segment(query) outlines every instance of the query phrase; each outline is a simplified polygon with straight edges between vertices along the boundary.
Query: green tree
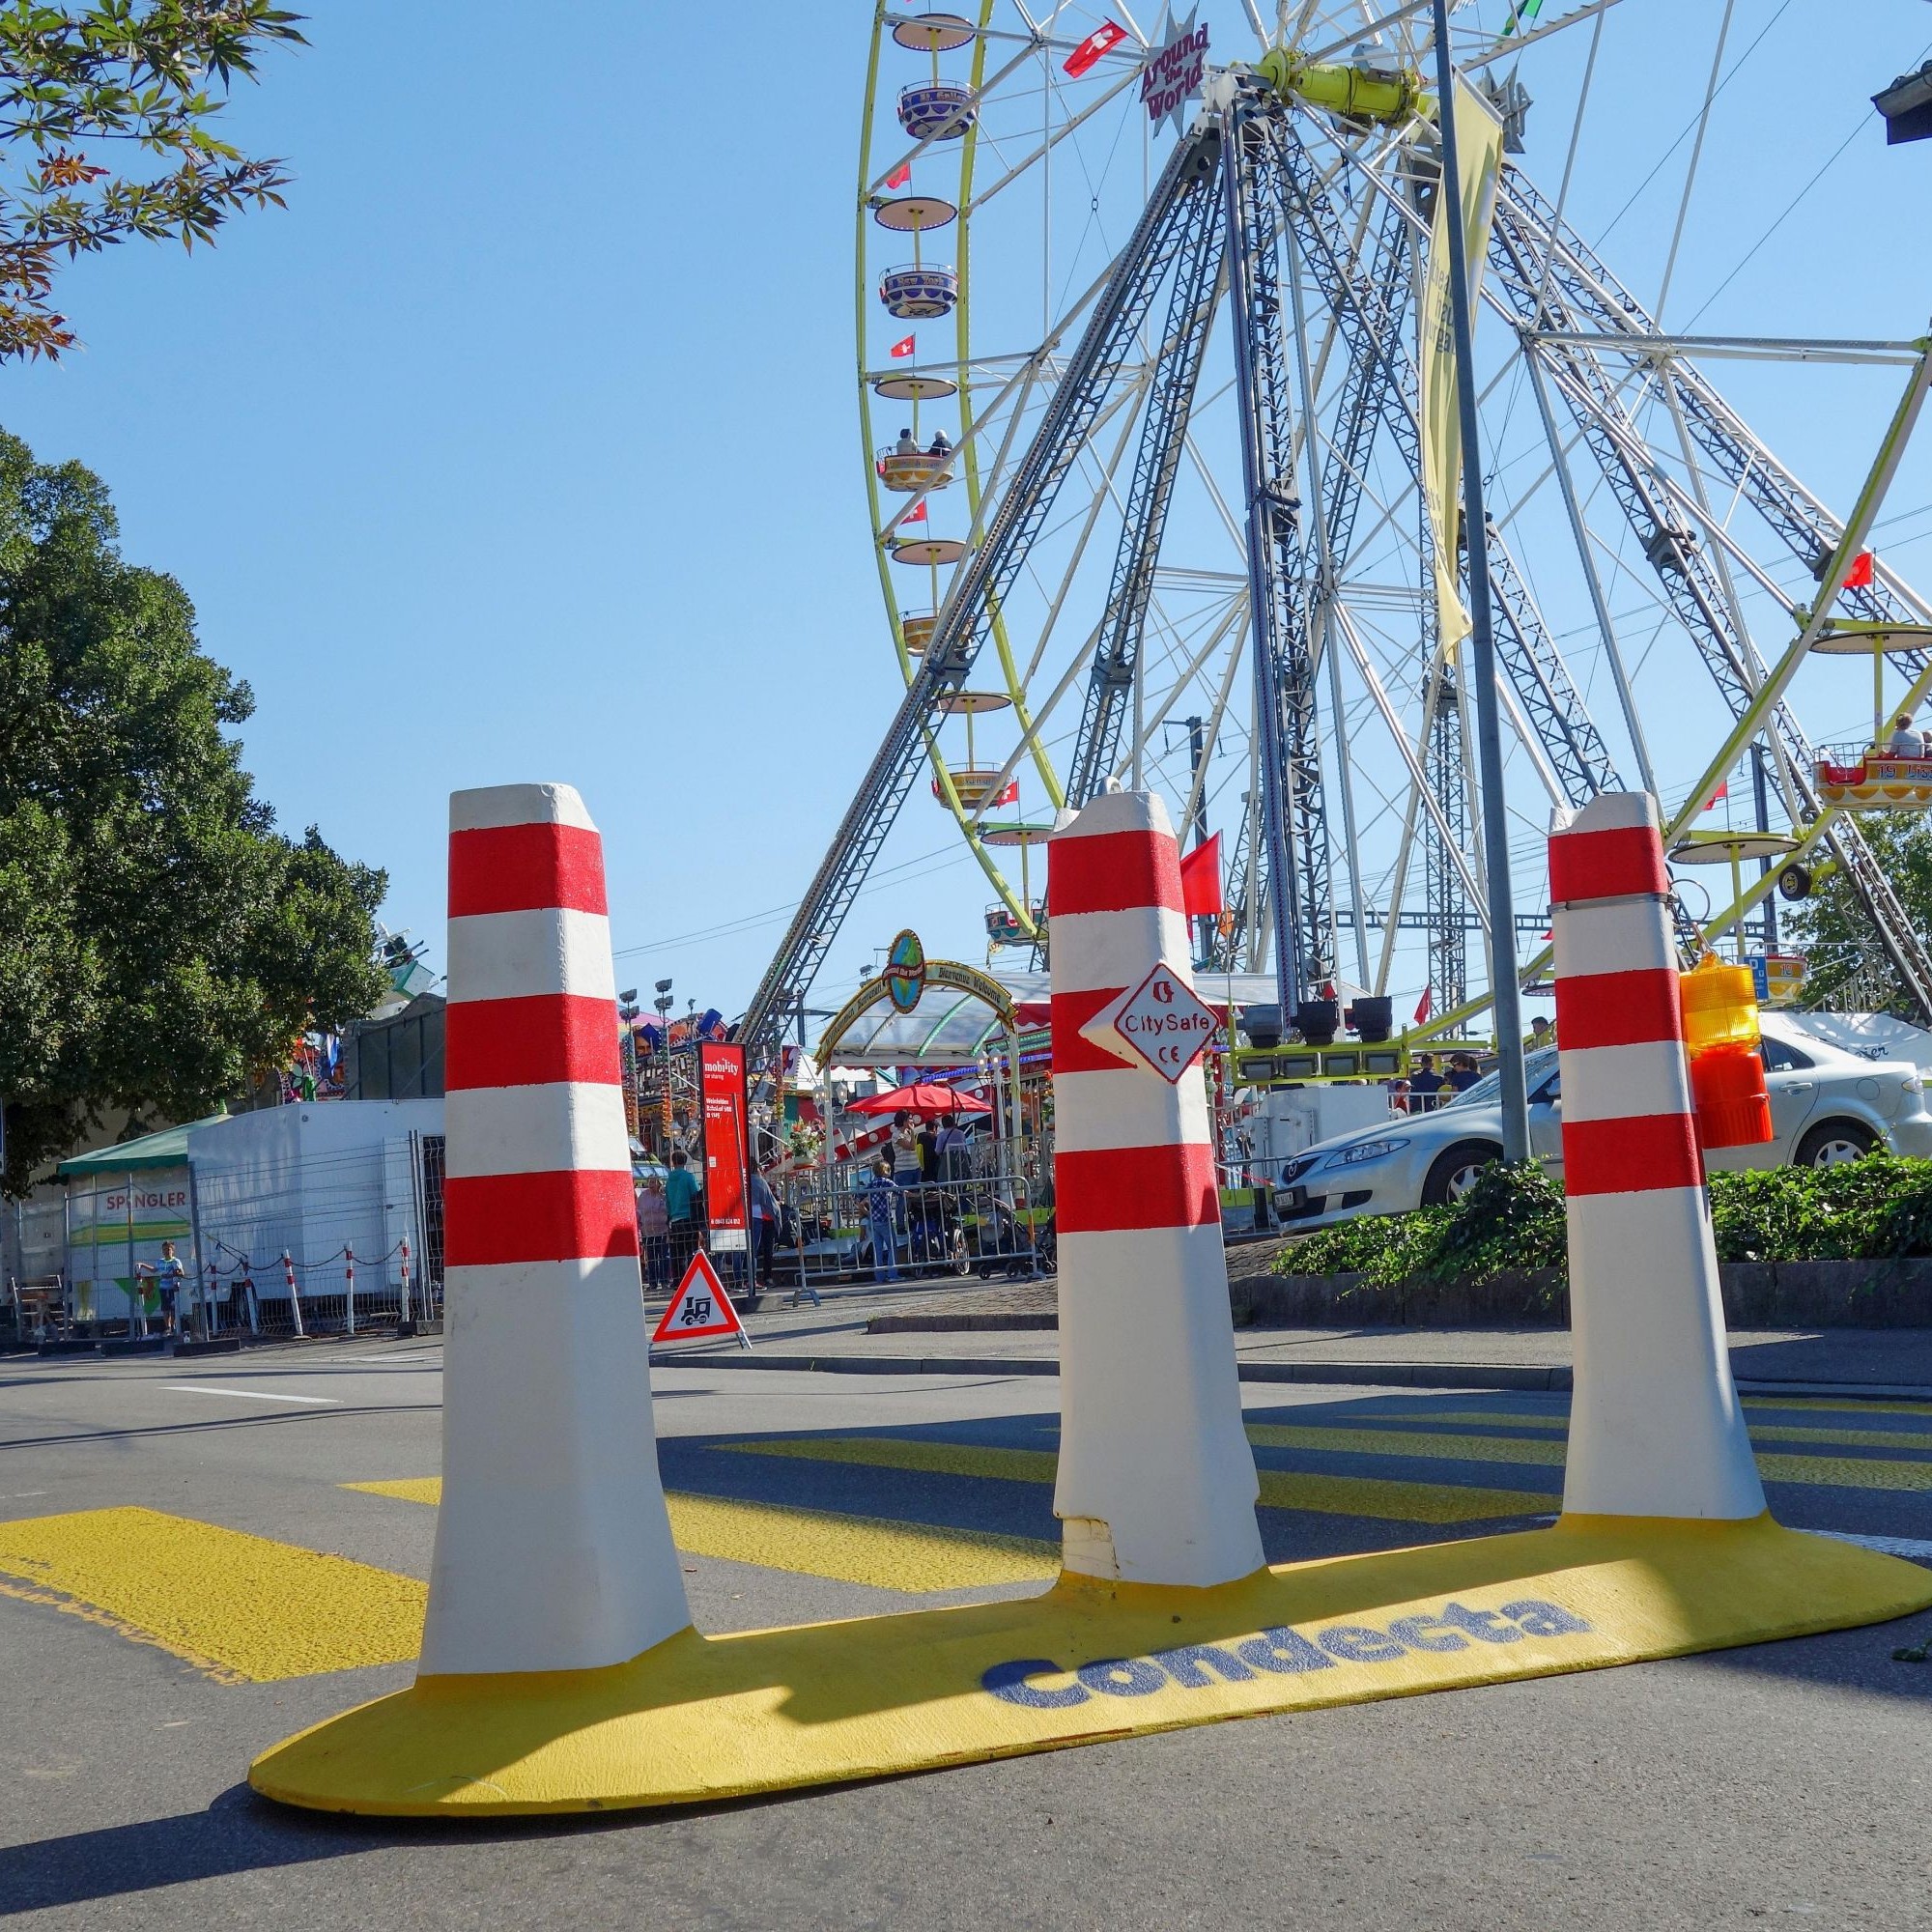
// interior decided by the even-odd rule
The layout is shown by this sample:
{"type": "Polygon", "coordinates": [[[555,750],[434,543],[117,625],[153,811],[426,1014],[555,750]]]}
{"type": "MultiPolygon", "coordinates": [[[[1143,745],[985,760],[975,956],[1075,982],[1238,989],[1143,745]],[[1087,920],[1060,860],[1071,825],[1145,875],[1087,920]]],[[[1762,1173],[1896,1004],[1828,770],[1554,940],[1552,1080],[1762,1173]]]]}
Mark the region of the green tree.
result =
{"type": "Polygon", "coordinates": [[[260,0],[94,0],[92,5],[46,5],[35,0],[0,0],[0,357],[56,356],[76,340],[67,318],[52,307],[53,279],[60,261],[134,237],[207,242],[228,215],[247,206],[281,205],[286,177],[281,160],[247,158],[211,129],[238,74],[251,77],[263,43],[301,41],[298,15],[260,0]],[[99,163],[101,154],[153,158],[141,172],[99,163]]]}
{"type": "MultiPolygon", "coordinates": [[[[1793,907],[1780,906],[1780,938],[1806,955],[1809,964],[1803,1002],[1807,1005],[1888,1011],[1917,1021],[1917,1012],[1846,876],[1833,868],[1819,881],[1811,897],[1793,907]]],[[[1866,839],[1917,931],[1932,931],[1932,826],[1918,812],[1874,812],[1860,819],[1866,839]]]]}
{"type": "Polygon", "coordinates": [[[242,1093],[250,1076],[283,1065],[295,1037],[309,1025],[332,1029],[369,1009],[386,981],[373,963],[373,916],[387,885],[383,872],[340,860],[312,826],[299,843],[279,835],[225,730],[253,711],[251,692],[198,649],[191,603],[175,580],[121,559],[114,513],[102,483],[80,465],[39,466],[22,441],[0,431],[0,1093],[6,1106],[8,1190],[18,1192],[33,1166],[69,1149],[112,1107],[142,1117],[192,1118],[242,1093]]]}

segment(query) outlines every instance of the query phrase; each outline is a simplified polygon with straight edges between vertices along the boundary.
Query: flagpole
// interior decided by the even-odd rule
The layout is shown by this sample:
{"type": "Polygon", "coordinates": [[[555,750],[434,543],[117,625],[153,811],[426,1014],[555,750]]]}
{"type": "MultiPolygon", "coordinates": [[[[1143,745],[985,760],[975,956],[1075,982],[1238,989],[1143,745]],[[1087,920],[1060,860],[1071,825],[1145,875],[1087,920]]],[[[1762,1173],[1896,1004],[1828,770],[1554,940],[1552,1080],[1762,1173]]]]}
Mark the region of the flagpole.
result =
{"type": "Polygon", "coordinates": [[[1449,41],[1447,0],[1434,0],[1438,128],[1441,148],[1440,193],[1445,213],[1462,453],[1463,514],[1477,713],[1478,768],[1492,962],[1491,1005],[1495,1024],[1504,1161],[1520,1164],[1530,1157],[1516,934],[1503,783],[1501,741],[1483,498],[1466,244],[1455,132],[1455,79],[1449,41]]]}

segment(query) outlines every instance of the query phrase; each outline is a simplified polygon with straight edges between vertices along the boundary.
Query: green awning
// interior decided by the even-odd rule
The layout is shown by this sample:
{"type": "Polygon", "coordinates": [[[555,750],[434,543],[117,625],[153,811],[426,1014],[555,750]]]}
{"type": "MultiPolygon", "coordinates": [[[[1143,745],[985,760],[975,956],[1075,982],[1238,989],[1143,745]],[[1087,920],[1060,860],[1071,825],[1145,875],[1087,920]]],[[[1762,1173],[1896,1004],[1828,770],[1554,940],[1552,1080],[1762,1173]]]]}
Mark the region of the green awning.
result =
{"type": "Polygon", "coordinates": [[[173,1126],[132,1140],[69,1158],[58,1165],[57,1175],[62,1178],[105,1176],[185,1165],[187,1158],[187,1138],[194,1129],[229,1117],[219,1114],[194,1122],[173,1126]]]}

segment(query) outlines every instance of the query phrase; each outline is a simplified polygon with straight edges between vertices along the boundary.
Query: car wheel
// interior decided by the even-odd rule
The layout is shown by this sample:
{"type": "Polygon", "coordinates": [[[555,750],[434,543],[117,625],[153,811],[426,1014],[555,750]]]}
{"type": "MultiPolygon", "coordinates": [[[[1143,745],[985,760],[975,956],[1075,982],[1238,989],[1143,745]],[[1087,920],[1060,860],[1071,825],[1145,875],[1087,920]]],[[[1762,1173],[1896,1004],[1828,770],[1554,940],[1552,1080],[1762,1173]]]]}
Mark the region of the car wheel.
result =
{"type": "Polygon", "coordinates": [[[1812,1127],[1802,1139],[1793,1164],[1802,1168],[1820,1168],[1863,1158],[1874,1151],[1877,1137],[1868,1127],[1853,1120],[1834,1120],[1812,1127]]]}
{"type": "Polygon", "coordinates": [[[1439,1155],[1430,1169],[1422,1190],[1423,1204],[1433,1206],[1454,1205],[1463,1198],[1473,1184],[1482,1168],[1500,1159],[1501,1149],[1492,1144],[1469,1141],[1456,1144],[1439,1155]]]}

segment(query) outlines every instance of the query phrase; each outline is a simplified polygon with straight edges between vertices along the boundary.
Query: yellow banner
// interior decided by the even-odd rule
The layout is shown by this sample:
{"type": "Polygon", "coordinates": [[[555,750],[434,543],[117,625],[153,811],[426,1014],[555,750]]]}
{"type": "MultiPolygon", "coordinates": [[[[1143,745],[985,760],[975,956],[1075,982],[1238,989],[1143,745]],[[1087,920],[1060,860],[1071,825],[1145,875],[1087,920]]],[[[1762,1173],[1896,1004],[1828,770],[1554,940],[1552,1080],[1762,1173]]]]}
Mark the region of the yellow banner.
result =
{"type": "MultiPolygon", "coordinates": [[[[1460,593],[1457,532],[1460,526],[1462,444],[1457,388],[1454,333],[1449,296],[1450,265],[1446,197],[1438,193],[1422,295],[1419,371],[1423,487],[1434,542],[1434,564],[1440,650],[1448,653],[1471,629],[1460,593]]],[[[1459,169],[1472,327],[1475,316],[1490,236],[1501,154],[1502,123],[1488,101],[1459,76],[1455,86],[1454,129],[1459,169]]]]}

